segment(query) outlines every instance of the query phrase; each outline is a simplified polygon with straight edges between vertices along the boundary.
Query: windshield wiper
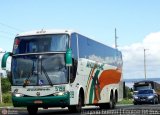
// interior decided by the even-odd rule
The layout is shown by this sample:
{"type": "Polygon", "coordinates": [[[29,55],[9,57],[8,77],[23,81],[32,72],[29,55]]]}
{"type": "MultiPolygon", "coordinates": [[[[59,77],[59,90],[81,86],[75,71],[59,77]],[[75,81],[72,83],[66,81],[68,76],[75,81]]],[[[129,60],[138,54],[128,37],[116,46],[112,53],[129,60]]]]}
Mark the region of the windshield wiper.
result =
{"type": "MultiPolygon", "coordinates": [[[[31,75],[35,74],[34,71],[34,60],[33,62],[31,74],[30,72],[29,75],[24,82],[23,87],[27,86],[30,82],[29,80],[31,76],[31,75]]],[[[26,73],[26,75],[27,75],[27,74],[26,73]]]]}
{"type": "Polygon", "coordinates": [[[45,69],[42,63],[42,56],[39,57],[40,61],[41,71],[41,75],[43,70],[43,72],[48,81],[51,86],[53,86],[53,84],[49,76],[48,75],[48,74],[45,69]]]}
{"type": "Polygon", "coordinates": [[[42,64],[41,66],[42,70],[44,73],[44,74],[46,77],[50,85],[53,86],[53,84],[46,71],[44,67],[43,66],[42,64]]]}

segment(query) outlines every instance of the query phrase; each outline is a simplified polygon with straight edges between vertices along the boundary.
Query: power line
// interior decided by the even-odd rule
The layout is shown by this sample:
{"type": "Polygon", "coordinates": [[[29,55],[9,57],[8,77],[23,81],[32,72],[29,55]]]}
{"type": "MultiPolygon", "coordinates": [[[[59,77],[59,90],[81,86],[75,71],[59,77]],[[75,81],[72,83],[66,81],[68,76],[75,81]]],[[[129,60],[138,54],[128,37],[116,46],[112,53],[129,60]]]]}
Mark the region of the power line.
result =
{"type": "Polygon", "coordinates": [[[9,35],[7,34],[14,35],[16,34],[12,32],[8,32],[6,31],[0,30],[0,33],[5,34],[9,35]]]}
{"type": "Polygon", "coordinates": [[[20,29],[14,27],[0,22],[0,25],[4,26],[13,30],[18,31],[24,31],[20,29]]]}
{"type": "Polygon", "coordinates": [[[0,35],[0,39],[3,38],[3,39],[6,38],[11,40],[11,38],[15,38],[14,37],[7,35],[0,35]]]}

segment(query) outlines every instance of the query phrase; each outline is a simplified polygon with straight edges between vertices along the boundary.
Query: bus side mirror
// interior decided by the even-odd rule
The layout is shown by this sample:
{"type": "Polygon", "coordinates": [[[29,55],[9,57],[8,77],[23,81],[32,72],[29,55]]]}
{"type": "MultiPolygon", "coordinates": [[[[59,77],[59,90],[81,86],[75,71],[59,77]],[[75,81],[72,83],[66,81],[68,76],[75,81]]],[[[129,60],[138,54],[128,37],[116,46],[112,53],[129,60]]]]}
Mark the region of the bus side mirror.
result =
{"type": "Polygon", "coordinates": [[[6,70],[6,63],[9,56],[12,56],[12,53],[10,52],[8,52],[4,54],[2,58],[1,64],[1,68],[4,70],[6,70]]]}
{"type": "Polygon", "coordinates": [[[66,66],[72,66],[72,52],[71,48],[68,48],[66,52],[65,60],[66,62],[66,66]]]}

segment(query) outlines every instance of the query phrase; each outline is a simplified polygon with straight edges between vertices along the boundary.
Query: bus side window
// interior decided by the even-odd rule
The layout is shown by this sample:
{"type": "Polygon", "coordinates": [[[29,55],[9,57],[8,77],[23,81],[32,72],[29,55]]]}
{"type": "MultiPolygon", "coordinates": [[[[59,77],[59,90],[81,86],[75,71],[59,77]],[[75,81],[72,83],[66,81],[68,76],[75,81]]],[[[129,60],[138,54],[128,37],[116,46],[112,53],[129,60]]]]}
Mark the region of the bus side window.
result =
{"type": "Polygon", "coordinates": [[[70,69],[70,82],[73,83],[76,77],[77,67],[77,60],[76,60],[72,58],[72,65],[70,69]]]}

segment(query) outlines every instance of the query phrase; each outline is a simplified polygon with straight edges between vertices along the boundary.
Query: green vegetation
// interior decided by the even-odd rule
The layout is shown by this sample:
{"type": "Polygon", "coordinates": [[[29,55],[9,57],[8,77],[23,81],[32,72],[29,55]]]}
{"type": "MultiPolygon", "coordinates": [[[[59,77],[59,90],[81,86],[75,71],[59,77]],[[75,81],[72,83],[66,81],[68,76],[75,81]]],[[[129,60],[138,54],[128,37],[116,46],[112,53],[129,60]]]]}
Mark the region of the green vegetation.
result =
{"type": "Polygon", "coordinates": [[[1,105],[0,103],[0,107],[7,107],[5,106],[9,107],[7,106],[13,106],[12,103],[2,103],[1,105]]]}
{"type": "Polygon", "coordinates": [[[11,85],[8,78],[6,77],[1,77],[1,79],[2,91],[3,95],[5,93],[9,93],[11,90],[11,85]]]}
{"type": "Polygon", "coordinates": [[[12,103],[11,96],[11,94],[9,93],[5,93],[5,95],[4,93],[2,97],[3,103],[12,103]]]}
{"type": "Polygon", "coordinates": [[[124,98],[122,101],[118,102],[118,104],[133,104],[133,99],[132,98],[133,94],[133,90],[130,88],[126,86],[125,85],[124,98]]]}
{"type": "Polygon", "coordinates": [[[131,99],[124,99],[121,101],[117,103],[119,104],[133,104],[133,100],[131,99]]]}
{"type": "Polygon", "coordinates": [[[2,91],[2,102],[4,103],[0,104],[0,107],[9,106],[14,106],[12,104],[11,95],[10,90],[11,92],[11,85],[8,78],[6,77],[1,77],[1,81],[2,91]]]}
{"type": "Polygon", "coordinates": [[[132,99],[133,92],[132,89],[126,86],[125,87],[125,98],[128,99],[132,99]]]}

